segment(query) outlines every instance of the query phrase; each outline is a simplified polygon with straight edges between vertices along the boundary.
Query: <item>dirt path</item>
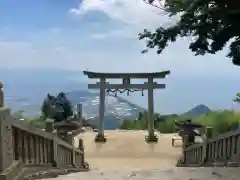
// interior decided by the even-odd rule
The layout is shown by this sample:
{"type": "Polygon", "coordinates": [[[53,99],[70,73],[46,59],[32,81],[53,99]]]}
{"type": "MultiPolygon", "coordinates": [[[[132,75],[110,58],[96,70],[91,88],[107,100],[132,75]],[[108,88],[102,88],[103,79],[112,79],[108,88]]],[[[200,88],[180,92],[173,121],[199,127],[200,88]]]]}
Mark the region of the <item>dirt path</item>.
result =
{"type": "Polygon", "coordinates": [[[146,131],[106,131],[107,143],[103,144],[95,144],[94,139],[96,133],[90,132],[84,133],[79,136],[84,139],[84,143],[86,159],[89,163],[92,168],[152,168],[156,168],[164,166],[175,165],[179,157],[181,152],[181,147],[173,148],[171,145],[171,139],[173,136],[172,134],[166,135],[159,135],[159,142],[155,144],[147,144],[144,139],[144,138],[147,133],[146,131]]]}
{"type": "Polygon", "coordinates": [[[219,169],[207,168],[176,168],[174,167],[181,153],[181,147],[171,147],[171,140],[174,135],[170,134],[159,135],[159,143],[150,145],[145,142],[144,138],[147,133],[146,131],[129,131],[125,132],[119,131],[106,131],[107,143],[103,144],[97,144],[93,141],[96,133],[89,132],[79,135],[84,141],[86,159],[90,165],[91,171],[71,174],[57,177],[53,180],[126,180],[160,180],[203,180],[207,179],[216,180],[237,180],[240,174],[236,168],[223,168],[219,169]]]}

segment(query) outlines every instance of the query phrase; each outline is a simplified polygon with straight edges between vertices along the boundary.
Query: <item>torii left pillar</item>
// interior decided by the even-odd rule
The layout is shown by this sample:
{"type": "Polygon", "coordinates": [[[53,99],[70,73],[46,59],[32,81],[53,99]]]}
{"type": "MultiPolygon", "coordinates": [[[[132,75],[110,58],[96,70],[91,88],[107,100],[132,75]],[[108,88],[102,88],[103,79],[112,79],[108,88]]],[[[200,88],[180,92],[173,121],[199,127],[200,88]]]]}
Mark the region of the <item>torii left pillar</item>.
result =
{"type": "Polygon", "coordinates": [[[105,104],[105,78],[100,78],[100,93],[99,102],[100,100],[99,104],[100,108],[99,106],[99,117],[98,132],[97,136],[95,138],[95,142],[106,142],[106,139],[104,135],[104,120],[105,104]]]}

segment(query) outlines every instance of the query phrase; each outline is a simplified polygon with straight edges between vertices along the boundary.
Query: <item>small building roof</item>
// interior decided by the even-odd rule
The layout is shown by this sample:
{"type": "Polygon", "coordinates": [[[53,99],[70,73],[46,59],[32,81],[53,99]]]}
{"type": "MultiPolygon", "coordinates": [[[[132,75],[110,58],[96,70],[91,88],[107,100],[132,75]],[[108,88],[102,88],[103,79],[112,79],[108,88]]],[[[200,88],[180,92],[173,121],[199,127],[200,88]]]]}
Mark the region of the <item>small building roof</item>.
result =
{"type": "Polygon", "coordinates": [[[166,75],[170,74],[170,71],[155,72],[149,73],[103,73],[87,71],[83,71],[84,75],[85,75],[89,76],[87,77],[92,79],[103,78],[113,79],[124,78],[147,78],[151,77],[156,78],[165,78],[166,75]]]}

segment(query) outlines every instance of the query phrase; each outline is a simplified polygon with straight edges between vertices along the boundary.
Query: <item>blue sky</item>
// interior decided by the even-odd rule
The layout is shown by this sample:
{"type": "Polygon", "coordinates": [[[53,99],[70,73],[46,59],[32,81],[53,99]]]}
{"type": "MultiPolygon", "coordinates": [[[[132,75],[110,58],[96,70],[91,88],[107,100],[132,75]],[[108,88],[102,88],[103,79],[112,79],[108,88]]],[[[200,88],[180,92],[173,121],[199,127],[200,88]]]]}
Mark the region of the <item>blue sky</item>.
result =
{"type": "Polygon", "coordinates": [[[158,71],[164,69],[170,69],[175,72],[188,73],[202,73],[206,74],[206,71],[212,74],[231,73],[239,73],[238,68],[232,66],[231,61],[225,58],[226,51],[220,53],[214,56],[194,57],[192,53],[187,49],[190,39],[182,40],[169,46],[163,54],[159,56],[153,51],[144,55],[140,53],[144,48],[144,41],[137,40],[137,34],[145,28],[151,28],[170,23],[174,21],[165,16],[158,10],[147,5],[140,0],[90,0],[86,1],[74,0],[39,0],[35,1],[29,0],[0,0],[0,56],[1,62],[0,66],[5,67],[27,68],[38,67],[49,67],[67,69],[90,69],[98,71],[109,71],[109,66],[111,66],[111,71],[158,71]]]}
{"type": "MultiPolygon", "coordinates": [[[[157,9],[149,6],[140,0],[83,0],[85,1],[76,0],[0,0],[0,68],[51,68],[73,70],[86,70],[112,72],[148,72],[166,70],[171,70],[172,74],[169,77],[170,84],[174,84],[174,80],[178,79],[179,86],[181,86],[181,80],[185,79],[183,86],[189,87],[189,91],[193,89],[191,81],[205,83],[202,86],[214,87],[213,81],[221,85],[222,79],[224,79],[224,87],[227,87],[228,82],[239,84],[240,71],[239,67],[233,66],[230,60],[225,57],[227,53],[227,49],[213,56],[208,55],[196,57],[188,50],[188,44],[192,38],[182,39],[171,45],[161,55],[157,55],[154,50],[142,56],[141,52],[144,48],[144,41],[137,40],[137,34],[145,28],[152,29],[161,25],[168,25],[174,22],[175,19],[170,19],[157,9]],[[211,81],[208,79],[215,79],[211,81]]],[[[195,103],[194,97],[188,105],[189,106],[200,102],[202,98],[198,98],[195,103]]],[[[226,98],[230,99],[230,91],[227,91],[229,94],[226,98]]],[[[216,101],[212,106],[217,107],[216,101]]]]}

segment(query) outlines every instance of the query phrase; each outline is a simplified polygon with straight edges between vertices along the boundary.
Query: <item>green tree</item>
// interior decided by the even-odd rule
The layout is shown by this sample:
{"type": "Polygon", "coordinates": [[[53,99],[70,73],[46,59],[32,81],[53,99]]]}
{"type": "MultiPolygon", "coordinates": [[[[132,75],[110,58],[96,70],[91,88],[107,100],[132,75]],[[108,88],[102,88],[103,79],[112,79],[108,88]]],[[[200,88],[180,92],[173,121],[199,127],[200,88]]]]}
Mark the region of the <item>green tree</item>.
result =
{"type": "Polygon", "coordinates": [[[240,93],[237,93],[235,99],[234,97],[233,102],[240,103],[240,93]]]}
{"type": "Polygon", "coordinates": [[[137,120],[141,120],[143,116],[143,114],[144,113],[140,112],[138,114],[137,120]]]}
{"type": "Polygon", "coordinates": [[[58,122],[65,120],[69,117],[73,115],[73,108],[71,103],[67,98],[65,94],[65,93],[62,92],[55,96],[48,94],[44,101],[42,105],[42,114],[43,114],[45,118],[51,118],[58,122]]]}
{"type": "MultiPolygon", "coordinates": [[[[239,24],[240,14],[240,4],[233,0],[167,0],[162,7],[158,8],[164,9],[166,13],[170,16],[178,15],[179,19],[174,26],[166,27],[158,27],[153,33],[145,29],[144,32],[139,34],[139,39],[144,39],[147,41],[146,50],[143,51],[144,54],[147,50],[153,48],[157,48],[157,53],[159,54],[167,47],[169,43],[174,42],[180,37],[184,37],[191,36],[195,37],[191,43],[190,41],[189,49],[197,55],[204,55],[207,53],[214,54],[219,51],[220,51],[225,47],[228,42],[229,46],[229,52],[227,55],[232,61],[236,65],[240,65],[240,28],[239,24]]],[[[160,0],[143,0],[146,2],[156,7],[155,2],[160,0]]]]}

